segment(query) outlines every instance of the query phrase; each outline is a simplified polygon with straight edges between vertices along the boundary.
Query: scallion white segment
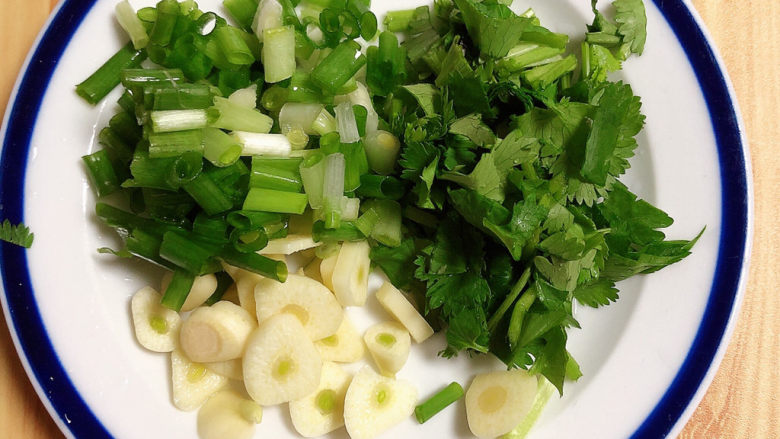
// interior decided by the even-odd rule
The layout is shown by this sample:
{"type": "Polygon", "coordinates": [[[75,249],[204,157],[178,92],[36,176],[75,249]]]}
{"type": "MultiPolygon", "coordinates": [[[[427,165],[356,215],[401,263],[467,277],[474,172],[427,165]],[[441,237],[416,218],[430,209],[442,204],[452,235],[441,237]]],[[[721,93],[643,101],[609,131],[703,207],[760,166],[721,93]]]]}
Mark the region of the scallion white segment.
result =
{"type": "Polygon", "coordinates": [[[387,175],[392,173],[396,164],[400,150],[400,142],[398,138],[391,133],[383,130],[378,130],[366,135],[364,144],[367,160],[370,168],[379,174],[387,175]]]}
{"type": "Polygon", "coordinates": [[[356,220],[359,214],[360,200],[359,198],[351,198],[344,196],[341,203],[342,217],[343,220],[350,221],[356,220]]]}
{"type": "Polygon", "coordinates": [[[378,115],[374,108],[370,95],[366,86],[358,80],[356,89],[347,95],[336,96],[333,101],[338,104],[344,102],[349,102],[353,105],[358,105],[362,106],[367,110],[367,114],[365,131],[367,135],[374,132],[378,129],[378,115]]]}
{"type": "Polygon", "coordinates": [[[264,69],[265,81],[269,83],[276,83],[291,77],[295,71],[296,67],[295,50],[295,32],[293,27],[289,26],[284,26],[271,29],[265,29],[263,32],[262,60],[264,69]]]}
{"type": "Polygon", "coordinates": [[[321,209],[323,202],[323,190],[326,160],[323,159],[313,165],[309,166],[302,164],[299,169],[305,193],[307,194],[310,206],[314,209],[321,209]]]}
{"type": "Polygon", "coordinates": [[[291,128],[298,127],[302,128],[305,133],[309,135],[318,134],[318,132],[313,128],[313,124],[324,109],[324,105],[317,103],[294,103],[288,102],[283,105],[279,113],[279,125],[284,133],[285,126],[291,128]]]}
{"type": "Polygon", "coordinates": [[[208,123],[207,114],[206,110],[198,109],[190,110],[176,110],[152,111],[151,114],[152,127],[154,132],[170,132],[204,128],[208,123]]]}
{"type": "Polygon", "coordinates": [[[325,159],[325,166],[324,181],[322,193],[322,198],[323,206],[326,211],[333,211],[341,213],[341,201],[344,191],[345,161],[344,155],[340,153],[329,154],[325,159]]]}
{"type": "Polygon", "coordinates": [[[330,114],[327,109],[323,108],[317,116],[313,122],[311,128],[315,133],[321,136],[331,132],[335,132],[338,130],[338,126],[336,120],[334,116],[330,114]]]}
{"type": "Polygon", "coordinates": [[[251,28],[261,43],[263,40],[263,31],[267,29],[271,29],[283,26],[282,19],[283,7],[277,0],[261,0],[256,11],[251,28]]]}
{"type": "Polygon", "coordinates": [[[257,84],[253,84],[248,87],[241,89],[237,90],[230,95],[228,99],[235,104],[243,107],[252,109],[256,108],[257,104],[257,84]]]}
{"type": "Polygon", "coordinates": [[[288,157],[292,148],[290,142],[286,136],[282,134],[270,134],[254,133],[239,131],[235,131],[231,134],[242,146],[242,155],[257,155],[283,157],[288,157]]]}
{"type": "Polygon", "coordinates": [[[126,31],[132,42],[135,49],[138,50],[146,47],[149,41],[149,37],[143,24],[132,7],[127,0],[125,0],[118,3],[115,8],[115,14],[118,22],[122,28],[126,31]]]}
{"type": "Polygon", "coordinates": [[[343,102],[335,107],[336,119],[338,123],[338,129],[341,140],[344,143],[353,143],[359,141],[360,137],[354,112],[352,106],[349,102],[343,102]]]}

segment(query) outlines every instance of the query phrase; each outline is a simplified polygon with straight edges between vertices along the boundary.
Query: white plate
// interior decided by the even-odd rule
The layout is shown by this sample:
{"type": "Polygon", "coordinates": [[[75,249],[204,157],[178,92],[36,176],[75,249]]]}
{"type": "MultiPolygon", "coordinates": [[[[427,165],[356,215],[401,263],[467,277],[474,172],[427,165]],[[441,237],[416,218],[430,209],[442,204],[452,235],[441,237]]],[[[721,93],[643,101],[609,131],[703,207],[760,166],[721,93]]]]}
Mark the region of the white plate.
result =
{"type": "MultiPolygon", "coordinates": [[[[731,88],[695,13],[681,0],[646,1],[649,37],[644,55],[626,63],[621,75],[642,98],[647,120],[631,170],[624,179],[639,195],[665,210],[677,220],[667,233],[672,238],[692,238],[705,224],[708,228],[689,258],[658,273],[620,283],[621,301],[600,310],[578,309],[577,316],[583,330],[571,330],[569,348],[581,365],[585,377],[567,385],[565,398],[551,402],[531,436],[535,438],[581,437],[586,438],[659,437],[677,433],[701,397],[724,351],[744,285],[751,230],[752,206],[747,154],[731,88]]],[[[24,365],[47,409],[68,436],[82,438],[195,438],[195,414],[178,412],[170,402],[167,357],[143,351],[132,338],[128,299],[139,286],[156,283],[159,274],[142,263],[127,263],[97,254],[95,248],[116,245],[117,237],[94,219],[94,198],[83,173],[79,157],[96,149],[95,135],[113,113],[118,90],[94,109],[78,98],[72,88],[119,48],[125,39],[112,17],[114,1],[65,0],[50,20],[26,66],[4,120],[0,196],[1,217],[26,222],[36,234],[34,246],[28,251],[6,244],[0,246],[4,310],[24,365]]],[[[401,376],[415,382],[423,398],[454,379],[466,385],[474,372],[496,365],[488,360],[472,361],[463,356],[452,362],[434,356],[444,343],[441,336],[415,349],[401,376]]],[[[579,36],[592,17],[586,0],[516,0],[517,9],[534,6],[546,27],[579,36]]],[[[382,437],[469,437],[461,402],[420,427],[410,419],[382,437]]],[[[268,409],[256,437],[295,437],[284,408],[268,409]]],[[[377,12],[417,5],[414,0],[390,2],[374,1],[377,12]]],[[[203,1],[201,7],[223,12],[217,1],[203,1]]],[[[136,8],[152,3],[137,0],[136,8]]]]}

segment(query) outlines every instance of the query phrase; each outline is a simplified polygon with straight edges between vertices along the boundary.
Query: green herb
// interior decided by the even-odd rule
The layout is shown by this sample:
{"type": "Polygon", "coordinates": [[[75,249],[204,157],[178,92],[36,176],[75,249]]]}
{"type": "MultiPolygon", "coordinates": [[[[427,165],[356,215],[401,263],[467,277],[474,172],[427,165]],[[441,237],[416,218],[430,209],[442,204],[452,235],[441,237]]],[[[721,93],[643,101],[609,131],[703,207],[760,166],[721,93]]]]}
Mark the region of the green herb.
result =
{"type": "Polygon", "coordinates": [[[0,240],[13,244],[27,248],[30,248],[34,239],[34,234],[30,232],[29,228],[21,223],[14,225],[6,218],[0,226],[0,240]]]}

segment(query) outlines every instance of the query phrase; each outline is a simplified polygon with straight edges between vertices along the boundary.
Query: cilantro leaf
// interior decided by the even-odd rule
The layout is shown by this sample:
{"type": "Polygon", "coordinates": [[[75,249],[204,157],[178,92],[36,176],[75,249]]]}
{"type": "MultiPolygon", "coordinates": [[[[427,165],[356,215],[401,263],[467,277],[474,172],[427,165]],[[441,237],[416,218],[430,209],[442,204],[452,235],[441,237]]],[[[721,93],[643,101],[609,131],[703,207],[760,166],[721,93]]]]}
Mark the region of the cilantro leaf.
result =
{"type": "Polygon", "coordinates": [[[482,147],[489,147],[495,144],[497,139],[496,136],[490,128],[482,122],[482,118],[481,114],[476,113],[472,113],[453,122],[448,129],[450,133],[462,135],[470,139],[475,144],[482,147]]]}
{"type": "Polygon", "coordinates": [[[623,44],[628,45],[631,53],[641,55],[643,51],[646,40],[646,16],[644,4],[642,0],[617,0],[613,2],[616,11],[615,20],[617,23],[617,33],[623,37],[623,44]]]}
{"type": "Polygon", "coordinates": [[[612,281],[607,279],[599,279],[599,280],[577,287],[574,291],[574,298],[581,304],[595,308],[615,302],[618,298],[618,290],[612,281]]]}
{"type": "Polygon", "coordinates": [[[585,154],[581,172],[582,176],[589,182],[599,185],[604,187],[609,171],[608,162],[617,146],[619,131],[628,112],[631,99],[633,98],[630,88],[621,87],[617,84],[609,84],[605,88],[599,104],[594,113],[592,127],[585,146],[585,154]]]}
{"type": "Polygon", "coordinates": [[[6,218],[0,226],[0,240],[16,245],[27,248],[30,248],[34,239],[34,234],[30,232],[29,228],[21,223],[14,225],[6,218]]]}
{"type": "Polygon", "coordinates": [[[515,204],[513,208],[512,217],[508,224],[504,225],[499,225],[491,222],[487,219],[483,220],[483,225],[487,228],[506,246],[513,258],[517,261],[522,257],[524,248],[534,237],[542,222],[547,216],[549,209],[537,204],[535,200],[525,200],[515,204]]]}
{"type": "Polygon", "coordinates": [[[421,84],[406,85],[402,86],[402,89],[406,90],[416,101],[427,116],[433,116],[437,113],[436,109],[439,92],[433,85],[425,83],[419,83],[421,84]]]}
{"type": "Polygon", "coordinates": [[[414,278],[414,267],[413,262],[416,256],[416,250],[413,238],[402,239],[401,246],[395,247],[390,247],[379,244],[371,249],[370,254],[371,261],[380,267],[394,286],[400,289],[409,286],[414,278]]]}
{"type": "Polygon", "coordinates": [[[622,183],[617,183],[604,202],[598,205],[598,210],[608,222],[611,232],[615,236],[624,236],[632,242],[642,245],[664,240],[665,234],[657,229],[670,226],[674,221],[666,213],[650,204],[644,200],[638,199],[636,195],[630,192],[622,183]]]}
{"type": "Polygon", "coordinates": [[[479,48],[483,55],[496,58],[504,57],[508,52],[519,40],[525,29],[533,24],[533,20],[523,17],[519,17],[505,5],[492,0],[487,0],[480,2],[472,0],[453,0],[461,11],[463,19],[469,34],[479,48]]]}

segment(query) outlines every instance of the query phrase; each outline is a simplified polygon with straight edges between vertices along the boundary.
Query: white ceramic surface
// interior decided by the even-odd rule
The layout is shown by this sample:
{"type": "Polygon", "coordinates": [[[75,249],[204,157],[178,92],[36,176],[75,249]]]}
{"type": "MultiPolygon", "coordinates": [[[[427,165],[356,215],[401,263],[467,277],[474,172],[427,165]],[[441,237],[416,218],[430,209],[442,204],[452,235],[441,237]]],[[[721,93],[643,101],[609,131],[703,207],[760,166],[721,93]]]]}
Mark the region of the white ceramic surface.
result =
{"type": "MultiPolygon", "coordinates": [[[[689,258],[660,272],[622,282],[619,302],[596,310],[579,306],[576,316],[583,328],[570,330],[569,349],[581,365],[584,376],[576,383],[567,383],[565,397],[551,401],[531,438],[614,438],[630,436],[654,408],[679,369],[696,334],[711,287],[720,237],[721,217],[720,174],[714,136],[706,106],[694,73],[669,26],[652,3],[647,2],[649,38],[643,56],[628,61],[617,78],[628,81],[642,100],[647,123],[629,173],[622,179],[638,194],[666,211],[676,220],[666,233],[670,238],[691,239],[705,224],[708,228],[689,258]]],[[[141,262],[129,262],[96,253],[96,247],[117,247],[118,239],[112,230],[99,224],[93,215],[95,199],[81,168],[80,157],[97,150],[96,134],[114,112],[118,89],[94,109],[79,99],[72,89],[124,43],[124,37],[112,17],[114,1],[98,1],[74,35],[49,84],[32,138],[25,190],[25,220],[37,237],[27,256],[36,301],[57,356],[84,400],[111,434],[123,438],[196,438],[195,414],[179,412],[171,405],[168,355],[145,352],[134,340],[129,313],[129,296],[145,284],[157,285],[160,272],[141,262]]],[[[445,343],[440,335],[413,348],[411,358],[399,376],[415,383],[423,399],[454,379],[467,386],[473,373],[501,366],[498,362],[462,356],[450,361],[435,357],[445,343]]],[[[577,37],[592,19],[588,1],[516,0],[515,10],[533,6],[545,26],[577,37]]],[[[420,427],[411,417],[382,438],[470,437],[461,401],[420,427]]],[[[266,409],[256,437],[295,437],[285,406],[266,409]]],[[[372,296],[366,310],[349,310],[362,327],[384,315],[372,296]]],[[[421,4],[413,0],[374,1],[376,13],[421,4]]],[[[224,13],[218,1],[200,1],[201,8],[224,13]]],[[[133,0],[136,9],[154,2],[133,0]]],[[[346,437],[343,429],[331,437],[346,437]]]]}

